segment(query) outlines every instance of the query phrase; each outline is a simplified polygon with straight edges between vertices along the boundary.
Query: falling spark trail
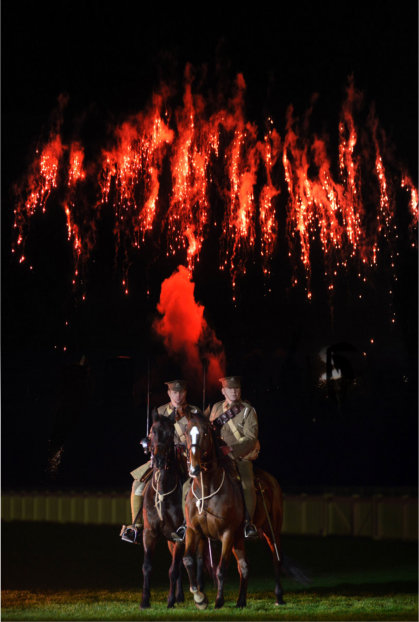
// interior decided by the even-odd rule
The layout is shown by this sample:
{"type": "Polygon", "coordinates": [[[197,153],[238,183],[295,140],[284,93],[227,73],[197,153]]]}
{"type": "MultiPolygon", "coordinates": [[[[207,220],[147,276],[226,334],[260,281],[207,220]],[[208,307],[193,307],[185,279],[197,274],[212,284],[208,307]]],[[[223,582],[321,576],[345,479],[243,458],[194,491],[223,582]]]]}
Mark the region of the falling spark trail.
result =
{"type": "Polygon", "coordinates": [[[44,213],[54,201],[61,204],[64,212],[68,239],[73,248],[75,285],[95,243],[95,232],[105,206],[113,213],[116,255],[121,263],[123,291],[128,295],[129,269],[133,254],[150,240],[158,238],[159,252],[186,264],[191,278],[205,246],[205,241],[220,224],[219,249],[219,269],[230,273],[234,297],[239,278],[246,273],[249,259],[259,256],[263,277],[272,279],[271,263],[281,239],[285,239],[292,269],[292,284],[304,284],[308,298],[312,298],[313,243],[321,249],[326,287],[332,292],[338,275],[353,266],[362,279],[377,266],[384,245],[389,246],[393,265],[397,236],[395,190],[397,184],[409,193],[410,229],[416,229],[418,216],[418,191],[407,172],[397,171],[387,160],[376,118],[371,115],[369,124],[356,124],[363,99],[350,80],[338,123],[339,144],[336,156],[330,156],[328,136],[310,135],[310,114],[302,124],[289,108],[283,137],[269,118],[265,133],[246,119],[244,108],[245,82],[241,73],[237,76],[234,94],[225,105],[210,104],[202,95],[194,93],[192,69],[186,68],[183,102],[173,111],[168,88],[154,95],[149,107],[114,128],[111,143],[102,149],[100,159],[86,166],[83,145],[79,142],[64,145],[59,130],[52,131],[44,146],[38,150],[25,180],[16,189],[14,228],[16,232],[12,250],[22,264],[27,259],[24,250],[31,220],[36,213],[44,213]],[[97,204],[88,206],[83,193],[88,185],[96,189],[97,204]],[[371,186],[378,187],[378,199],[375,205],[365,199],[371,186]],[[360,145],[368,145],[373,159],[366,157],[360,145]],[[286,222],[286,231],[280,231],[280,222],[286,222]],[[171,173],[165,177],[165,166],[171,173]]]}

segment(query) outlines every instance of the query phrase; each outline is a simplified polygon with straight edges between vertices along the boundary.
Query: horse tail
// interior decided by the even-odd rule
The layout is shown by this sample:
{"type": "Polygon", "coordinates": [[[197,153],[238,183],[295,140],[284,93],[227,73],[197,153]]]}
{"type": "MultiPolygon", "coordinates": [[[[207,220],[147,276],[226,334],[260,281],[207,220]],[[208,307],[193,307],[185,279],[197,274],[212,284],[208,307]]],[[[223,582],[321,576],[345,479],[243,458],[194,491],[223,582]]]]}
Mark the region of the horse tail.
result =
{"type": "MultiPolygon", "coordinates": [[[[267,529],[270,520],[274,531],[277,538],[279,538],[282,526],[283,514],[283,496],[281,486],[274,476],[258,467],[255,467],[255,479],[259,480],[256,487],[260,490],[263,509],[261,519],[267,529]]],[[[270,528],[266,532],[271,537],[270,528]]]]}
{"type": "Polygon", "coordinates": [[[282,553],[281,558],[281,568],[285,575],[295,580],[299,583],[307,587],[312,584],[312,580],[301,567],[298,566],[297,563],[286,555],[282,553]]]}

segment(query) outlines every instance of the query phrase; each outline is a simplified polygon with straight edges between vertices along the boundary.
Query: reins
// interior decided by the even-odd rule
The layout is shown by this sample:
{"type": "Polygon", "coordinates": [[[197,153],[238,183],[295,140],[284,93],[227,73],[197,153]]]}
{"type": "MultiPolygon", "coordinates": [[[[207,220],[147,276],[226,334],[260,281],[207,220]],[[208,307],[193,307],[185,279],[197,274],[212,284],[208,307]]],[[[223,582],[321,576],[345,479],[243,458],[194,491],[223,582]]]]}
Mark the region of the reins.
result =
{"type": "Polygon", "coordinates": [[[166,448],[164,455],[164,464],[163,468],[158,468],[154,464],[154,454],[151,459],[153,468],[153,474],[152,478],[151,483],[152,488],[155,493],[154,506],[157,512],[159,519],[163,520],[162,504],[165,498],[175,492],[177,488],[179,483],[179,478],[176,470],[176,481],[173,489],[167,492],[160,492],[159,489],[160,480],[162,471],[170,470],[170,465],[173,459],[169,451],[169,454],[166,448]]]}
{"type": "Polygon", "coordinates": [[[168,496],[174,492],[177,488],[179,481],[177,477],[176,482],[174,488],[166,493],[162,493],[158,490],[161,473],[161,469],[157,469],[157,478],[156,484],[157,488],[155,487],[154,482],[154,472],[151,484],[153,489],[155,493],[155,502],[154,504],[160,520],[163,520],[162,511],[162,505],[164,498],[168,496]]]}
{"type": "Polygon", "coordinates": [[[225,477],[225,471],[223,468],[223,474],[221,482],[219,486],[216,491],[215,491],[209,495],[205,496],[204,494],[204,490],[203,475],[202,470],[200,474],[201,486],[202,497],[198,497],[195,493],[194,489],[195,479],[192,486],[192,492],[194,496],[197,501],[196,504],[199,514],[202,514],[204,507],[204,501],[209,499],[216,495],[221,489],[223,485],[225,477]]]}

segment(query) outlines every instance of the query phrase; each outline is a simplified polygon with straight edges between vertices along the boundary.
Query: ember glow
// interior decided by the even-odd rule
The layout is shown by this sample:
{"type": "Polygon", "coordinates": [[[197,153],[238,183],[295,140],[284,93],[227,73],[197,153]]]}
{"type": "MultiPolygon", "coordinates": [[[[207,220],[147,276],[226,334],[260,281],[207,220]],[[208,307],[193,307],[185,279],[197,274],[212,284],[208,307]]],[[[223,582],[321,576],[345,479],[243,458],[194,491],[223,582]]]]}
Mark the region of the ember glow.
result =
{"type": "Polygon", "coordinates": [[[238,282],[246,272],[249,260],[258,260],[262,275],[274,285],[272,261],[280,243],[286,243],[292,274],[292,286],[303,285],[310,300],[314,252],[324,268],[324,278],[329,291],[333,290],[337,276],[352,267],[363,282],[379,263],[380,247],[388,245],[393,265],[395,242],[397,238],[396,209],[408,209],[412,230],[418,226],[418,192],[407,172],[399,170],[386,154],[385,136],[373,114],[366,124],[357,119],[364,102],[350,80],[336,129],[338,144],[333,155],[330,136],[310,133],[310,114],[301,121],[289,107],[283,137],[270,117],[264,131],[246,119],[244,108],[245,80],[238,74],[232,97],[223,104],[216,104],[193,92],[192,71],[187,67],[183,102],[172,110],[169,89],[165,88],[153,96],[150,106],[113,129],[107,146],[102,147],[96,160],[86,166],[83,144],[64,145],[59,132],[52,132],[42,149],[37,152],[27,177],[16,191],[15,220],[16,237],[13,248],[20,262],[25,260],[24,247],[33,214],[45,211],[53,201],[62,205],[70,243],[73,247],[76,277],[79,263],[86,263],[95,242],[95,232],[104,208],[112,210],[116,253],[121,264],[123,292],[129,293],[129,267],[138,251],[149,239],[158,240],[159,254],[183,263],[191,278],[209,237],[217,238],[220,271],[230,273],[233,300],[238,282]],[[86,206],[82,190],[88,186],[96,190],[97,204],[86,206]],[[397,187],[407,190],[406,206],[395,204],[397,187]]]}
{"type": "Polygon", "coordinates": [[[23,248],[27,233],[29,222],[32,216],[38,211],[45,213],[47,203],[52,191],[56,189],[58,185],[58,172],[63,152],[63,146],[60,135],[52,133],[48,141],[41,150],[37,150],[35,158],[30,168],[27,178],[22,187],[16,187],[15,189],[17,200],[14,212],[14,227],[17,231],[17,238],[15,243],[12,248],[12,252],[16,252],[17,248],[22,251],[19,260],[21,264],[25,259],[23,252],[23,248]]]}

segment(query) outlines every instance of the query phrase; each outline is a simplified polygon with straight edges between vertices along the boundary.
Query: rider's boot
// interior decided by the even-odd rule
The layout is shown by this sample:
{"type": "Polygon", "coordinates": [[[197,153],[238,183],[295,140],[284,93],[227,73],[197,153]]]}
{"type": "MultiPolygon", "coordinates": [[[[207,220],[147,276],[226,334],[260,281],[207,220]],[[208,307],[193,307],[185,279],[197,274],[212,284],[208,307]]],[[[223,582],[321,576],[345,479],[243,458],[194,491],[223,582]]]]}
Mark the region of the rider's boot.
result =
{"type": "Polygon", "coordinates": [[[244,508],[244,516],[245,520],[244,527],[244,534],[245,538],[258,538],[259,536],[258,530],[251,520],[248,508],[248,503],[246,502],[246,498],[243,487],[241,479],[239,479],[243,502],[244,508]]]}
{"type": "Polygon", "coordinates": [[[138,544],[141,540],[141,532],[143,528],[143,519],[142,515],[143,501],[144,500],[143,495],[137,495],[133,493],[131,495],[131,502],[132,524],[127,526],[123,524],[120,535],[123,540],[138,544]]]}
{"type": "Polygon", "coordinates": [[[134,493],[131,496],[131,504],[132,524],[131,526],[141,530],[143,529],[143,517],[142,513],[144,498],[143,494],[139,495],[134,493]]]}
{"type": "Polygon", "coordinates": [[[244,534],[245,538],[256,538],[259,536],[258,531],[256,527],[250,520],[251,519],[247,519],[245,520],[244,529],[244,534]]]}

